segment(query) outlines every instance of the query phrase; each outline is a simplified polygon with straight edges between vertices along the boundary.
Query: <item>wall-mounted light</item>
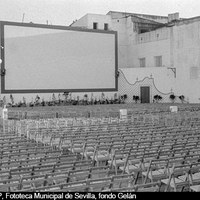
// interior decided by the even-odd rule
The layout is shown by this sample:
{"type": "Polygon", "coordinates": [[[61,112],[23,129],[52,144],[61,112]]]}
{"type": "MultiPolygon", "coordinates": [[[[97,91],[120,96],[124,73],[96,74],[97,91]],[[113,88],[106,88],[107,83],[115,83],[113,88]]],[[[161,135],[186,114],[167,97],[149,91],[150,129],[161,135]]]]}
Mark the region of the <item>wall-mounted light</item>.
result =
{"type": "Polygon", "coordinates": [[[5,76],[6,72],[6,69],[1,68],[0,74],[1,76],[5,76]]]}
{"type": "MultiPolygon", "coordinates": [[[[2,76],[4,76],[6,72],[6,70],[5,69],[1,67],[0,74],[2,76]]],[[[2,64],[2,59],[0,59],[0,64],[2,64]]]]}
{"type": "Polygon", "coordinates": [[[172,70],[173,74],[174,72],[174,76],[176,79],[176,68],[170,67],[166,68],[172,70]]]}
{"type": "Polygon", "coordinates": [[[120,73],[118,70],[116,73],[116,78],[118,78],[120,73]]]}

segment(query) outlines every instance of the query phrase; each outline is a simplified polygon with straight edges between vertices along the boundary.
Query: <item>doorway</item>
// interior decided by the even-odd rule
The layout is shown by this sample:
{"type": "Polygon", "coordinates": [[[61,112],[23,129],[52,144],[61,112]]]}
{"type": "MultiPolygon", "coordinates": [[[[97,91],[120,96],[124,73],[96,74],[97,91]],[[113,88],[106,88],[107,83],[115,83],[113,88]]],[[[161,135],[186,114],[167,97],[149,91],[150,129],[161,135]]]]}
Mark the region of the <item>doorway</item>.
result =
{"type": "Polygon", "coordinates": [[[143,86],[141,87],[140,88],[140,93],[141,103],[150,103],[150,87],[148,86],[143,86]]]}

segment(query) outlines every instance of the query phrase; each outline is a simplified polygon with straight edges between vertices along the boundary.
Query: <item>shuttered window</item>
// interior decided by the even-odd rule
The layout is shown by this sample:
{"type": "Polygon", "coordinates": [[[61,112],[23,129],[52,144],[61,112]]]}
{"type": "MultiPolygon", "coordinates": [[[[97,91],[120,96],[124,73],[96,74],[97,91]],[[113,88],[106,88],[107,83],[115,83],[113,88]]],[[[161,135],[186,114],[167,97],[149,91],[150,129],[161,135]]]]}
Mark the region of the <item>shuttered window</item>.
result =
{"type": "Polygon", "coordinates": [[[155,67],[162,67],[162,56],[156,56],[154,57],[155,63],[155,67]]]}
{"type": "Polygon", "coordinates": [[[140,67],[146,67],[146,63],[145,58],[139,58],[139,63],[140,67]]]}

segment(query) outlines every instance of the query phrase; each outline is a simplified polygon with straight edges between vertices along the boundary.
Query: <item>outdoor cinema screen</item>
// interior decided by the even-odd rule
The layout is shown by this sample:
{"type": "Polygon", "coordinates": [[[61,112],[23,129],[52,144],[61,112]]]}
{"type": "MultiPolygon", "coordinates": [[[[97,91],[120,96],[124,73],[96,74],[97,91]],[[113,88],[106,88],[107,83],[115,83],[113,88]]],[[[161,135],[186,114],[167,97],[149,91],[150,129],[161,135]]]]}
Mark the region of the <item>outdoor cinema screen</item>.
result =
{"type": "Polygon", "coordinates": [[[45,25],[28,24],[24,25],[20,23],[16,24],[3,24],[3,44],[4,48],[3,59],[3,66],[6,71],[5,76],[2,76],[2,93],[22,93],[45,92],[63,92],[67,91],[72,92],[107,91],[117,91],[117,80],[116,76],[117,70],[117,49],[116,32],[112,31],[100,31],[68,27],[45,25]]]}

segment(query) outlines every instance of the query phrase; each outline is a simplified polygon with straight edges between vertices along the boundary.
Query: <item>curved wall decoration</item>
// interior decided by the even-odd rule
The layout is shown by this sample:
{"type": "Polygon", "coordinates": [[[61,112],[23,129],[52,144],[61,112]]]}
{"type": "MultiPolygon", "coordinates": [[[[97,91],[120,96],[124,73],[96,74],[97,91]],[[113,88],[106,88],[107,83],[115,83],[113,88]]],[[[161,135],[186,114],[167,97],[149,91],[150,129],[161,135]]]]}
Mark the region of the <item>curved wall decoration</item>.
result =
{"type": "Polygon", "coordinates": [[[119,76],[118,81],[119,89],[118,91],[120,95],[128,94],[127,95],[127,97],[126,102],[129,103],[133,102],[133,95],[139,96],[140,98],[140,87],[142,87],[146,86],[150,87],[150,104],[151,102],[152,104],[154,95],[159,95],[163,98],[161,102],[164,103],[169,103],[170,101],[169,96],[174,93],[173,92],[167,93],[162,92],[158,90],[154,82],[154,78],[150,77],[145,77],[141,80],[136,80],[135,83],[131,84],[127,79],[122,70],[119,69],[119,76]]]}

